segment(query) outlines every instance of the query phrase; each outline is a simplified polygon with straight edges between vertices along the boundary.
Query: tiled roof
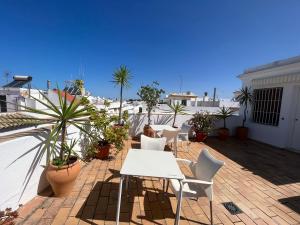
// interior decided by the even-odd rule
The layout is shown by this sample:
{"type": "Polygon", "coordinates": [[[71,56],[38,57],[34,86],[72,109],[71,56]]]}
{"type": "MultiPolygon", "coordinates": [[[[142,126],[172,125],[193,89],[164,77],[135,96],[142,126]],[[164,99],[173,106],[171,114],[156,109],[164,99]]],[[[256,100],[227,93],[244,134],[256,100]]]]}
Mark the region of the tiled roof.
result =
{"type": "Polygon", "coordinates": [[[34,117],[30,116],[20,113],[0,113],[0,131],[3,131],[16,129],[24,127],[33,126],[37,124],[37,122],[34,117]]]}

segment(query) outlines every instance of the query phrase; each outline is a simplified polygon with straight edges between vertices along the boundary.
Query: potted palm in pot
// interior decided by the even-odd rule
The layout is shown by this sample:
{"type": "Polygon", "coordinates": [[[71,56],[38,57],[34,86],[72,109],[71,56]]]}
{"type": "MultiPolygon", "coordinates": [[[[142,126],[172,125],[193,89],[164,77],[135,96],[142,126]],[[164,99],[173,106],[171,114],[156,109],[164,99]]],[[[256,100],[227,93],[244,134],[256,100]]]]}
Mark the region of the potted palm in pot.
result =
{"type": "Polygon", "coordinates": [[[73,140],[68,144],[67,139],[67,128],[72,125],[88,135],[88,131],[82,125],[87,121],[90,114],[87,107],[83,105],[81,101],[74,97],[72,101],[68,102],[66,93],[63,94],[58,88],[58,105],[51,101],[44,93],[40,92],[40,93],[46,101],[42,101],[32,96],[33,99],[43,105],[47,110],[41,110],[25,106],[19,106],[25,109],[26,112],[33,113],[41,116],[35,120],[37,124],[47,124],[52,125],[48,138],[45,142],[45,144],[42,149],[41,155],[47,153],[50,159],[46,172],[46,176],[54,192],[55,196],[59,197],[67,195],[71,190],[76,179],[80,171],[79,156],[74,150],[74,147],[77,141],[73,140]]]}
{"type": "Polygon", "coordinates": [[[144,135],[149,136],[154,136],[154,132],[151,128],[150,126],[151,122],[151,113],[152,111],[159,102],[159,101],[161,94],[165,93],[165,91],[164,90],[159,88],[159,84],[158,82],[154,82],[150,85],[142,86],[141,87],[137,94],[140,98],[141,100],[145,102],[146,106],[148,121],[148,122],[144,127],[144,135]]]}
{"type": "Polygon", "coordinates": [[[225,108],[224,106],[220,108],[216,116],[217,119],[223,120],[223,127],[218,129],[218,136],[220,140],[227,140],[229,136],[229,130],[226,126],[226,119],[232,115],[234,111],[232,109],[228,108],[225,108]]]}
{"type": "Polygon", "coordinates": [[[186,107],[182,105],[177,102],[175,105],[175,103],[167,105],[170,107],[170,111],[174,113],[174,115],[172,125],[174,128],[178,128],[175,123],[176,123],[176,116],[179,115],[185,115],[186,113],[185,108],[186,107]]]}
{"type": "Polygon", "coordinates": [[[244,126],[247,119],[248,107],[248,106],[252,104],[252,101],[253,99],[251,90],[246,86],[241,89],[240,88],[240,93],[236,98],[236,99],[240,104],[240,105],[244,107],[243,110],[243,117],[242,126],[238,127],[237,126],[236,133],[237,137],[241,140],[246,140],[248,137],[248,128],[244,126]]]}
{"type": "Polygon", "coordinates": [[[193,115],[193,116],[189,121],[189,123],[192,127],[193,130],[196,134],[196,141],[201,142],[205,141],[208,135],[212,130],[213,128],[214,116],[211,115],[207,112],[202,113],[198,112],[193,115]]]}
{"type": "Polygon", "coordinates": [[[113,81],[112,81],[116,86],[120,86],[120,103],[119,110],[118,125],[121,125],[122,115],[122,111],[123,93],[123,89],[125,88],[129,88],[130,86],[130,82],[128,81],[132,78],[130,72],[126,66],[123,65],[115,71],[113,75],[113,81]]]}

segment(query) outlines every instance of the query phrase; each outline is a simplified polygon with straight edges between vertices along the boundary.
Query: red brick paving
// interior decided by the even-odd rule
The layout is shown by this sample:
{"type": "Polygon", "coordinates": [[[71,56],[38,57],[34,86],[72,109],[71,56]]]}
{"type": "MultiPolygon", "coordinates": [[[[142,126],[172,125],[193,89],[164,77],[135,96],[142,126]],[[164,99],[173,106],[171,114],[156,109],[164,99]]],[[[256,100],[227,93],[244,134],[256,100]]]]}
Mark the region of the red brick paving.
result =
{"type": "MultiPolygon", "coordinates": [[[[259,225],[272,224],[300,224],[300,155],[295,153],[277,149],[251,141],[243,143],[233,139],[223,142],[211,137],[206,143],[192,143],[189,153],[183,150],[179,151],[178,157],[196,160],[202,148],[208,148],[213,155],[219,159],[223,160],[227,163],[219,172],[214,181],[215,198],[214,203],[214,224],[255,224],[259,225]],[[234,202],[244,213],[232,215],[220,203],[229,201],[234,202]]],[[[134,141],[128,141],[123,151],[118,154],[114,160],[108,161],[94,160],[86,165],[82,170],[70,195],[65,198],[43,197],[39,196],[21,208],[19,222],[21,224],[75,224],[115,224],[115,217],[119,180],[118,173],[129,149],[134,141]]],[[[128,192],[123,194],[120,218],[121,224],[174,224],[174,213],[176,209],[176,200],[170,189],[167,195],[162,194],[162,182],[156,179],[143,180],[138,178],[131,178],[128,192]]],[[[209,206],[207,198],[199,198],[199,201],[183,199],[181,224],[210,224],[209,217],[209,206]]],[[[183,166],[182,169],[185,173],[189,173],[188,168],[183,166]]]]}

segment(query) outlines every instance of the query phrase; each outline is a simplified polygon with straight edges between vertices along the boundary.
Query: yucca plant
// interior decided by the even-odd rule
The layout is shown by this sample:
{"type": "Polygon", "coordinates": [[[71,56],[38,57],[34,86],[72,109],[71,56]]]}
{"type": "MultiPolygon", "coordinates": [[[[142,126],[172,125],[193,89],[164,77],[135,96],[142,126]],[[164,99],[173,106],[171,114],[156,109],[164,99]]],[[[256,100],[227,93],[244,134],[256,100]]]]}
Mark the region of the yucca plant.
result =
{"type": "Polygon", "coordinates": [[[116,86],[120,86],[120,99],[119,114],[118,123],[121,124],[122,116],[122,110],[123,92],[123,88],[130,88],[130,82],[129,82],[132,77],[129,70],[126,66],[122,65],[114,72],[113,77],[113,81],[112,81],[116,86]]]}
{"type": "Polygon", "coordinates": [[[186,115],[185,106],[182,105],[177,102],[175,105],[175,103],[171,104],[168,104],[169,108],[170,106],[170,111],[174,113],[174,116],[172,125],[173,127],[175,126],[176,118],[177,115],[186,115]]]}
{"type": "Polygon", "coordinates": [[[32,96],[31,98],[43,105],[47,110],[41,110],[26,106],[19,106],[24,108],[23,112],[33,113],[42,117],[34,119],[34,123],[41,124],[47,124],[52,125],[52,127],[47,140],[45,143],[44,150],[50,149],[50,157],[53,161],[52,160],[53,165],[60,166],[68,164],[71,154],[77,154],[72,150],[76,143],[75,141],[71,141],[69,146],[66,139],[67,131],[67,127],[71,125],[75,126],[77,128],[83,132],[89,135],[88,131],[83,126],[89,118],[90,114],[88,110],[89,106],[83,106],[82,102],[74,97],[69,104],[67,98],[67,93],[57,89],[58,99],[58,105],[51,101],[44,93],[40,92],[45,101],[43,101],[32,96]]]}
{"type": "Polygon", "coordinates": [[[253,98],[251,90],[246,86],[240,89],[240,93],[236,98],[236,99],[240,104],[244,106],[243,118],[242,127],[245,127],[246,118],[247,114],[248,105],[251,105],[253,100],[253,98]]]}
{"type": "Polygon", "coordinates": [[[226,119],[231,116],[232,116],[232,115],[234,112],[235,111],[230,108],[227,108],[223,106],[224,107],[220,107],[218,113],[217,111],[216,118],[218,119],[222,119],[223,121],[223,128],[227,128],[226,125],[226,119]]]}

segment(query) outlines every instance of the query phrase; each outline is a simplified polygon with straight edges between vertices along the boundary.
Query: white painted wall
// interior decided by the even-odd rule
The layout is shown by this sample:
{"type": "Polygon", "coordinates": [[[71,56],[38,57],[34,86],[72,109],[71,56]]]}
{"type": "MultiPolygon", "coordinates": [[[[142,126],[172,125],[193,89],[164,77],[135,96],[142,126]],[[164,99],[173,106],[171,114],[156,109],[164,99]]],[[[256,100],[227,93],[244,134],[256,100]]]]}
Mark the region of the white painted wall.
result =
{"type": "MultiPolygon", "coordinates": [[[[131,124],[130,133],[131,136],[139,136],[143,131],[144,125],[147,124],[148,120],[146,112],[141,114],[134,114],[130,115],[129,119],[131,124]]],[[[173,114],[159,113],[153,113],[151,116],[151,124],[167,124],[172,125],[173,121],[173,114]]],[[[226,120],[226,124],[228,129],[230,130],[230,134],[234,136],[236,127],[240,126],[242,122],[242,121],[241,117],[236,115],[237,116],[232,116],[226,120]]],[[[192,118],[192,114],[188,115],[177,115],[175,124],[179,127],[181,127],[183,123],[188,121],[188,120],[192,118]]],[[[223,122],[219,120],[217,121],[216,121],[214,125],[215,129],[219,128],[223,126],[223,122]]],[[[210,134],[211,135],[216,135],[216,131],[215,131],[210,134]]]]}
{"type": "MultiPolygon", "coordinates": [[[[41,149],[41,142],[47,138],[48,133],[45,131],[31,134],[0,143],[0,182],[1,180],[0,189],[0,209],[3,209],[7,207],[17,208],[20,203],[24,204],[37,195],[37,194],[48,186],[48,182],[46,180],[44,172],[44,168],[46,164],[46,154],[42,156],[41,149]],[[34,161],[37,157],[39,160],[34,161]]],[[[68,132],[68,138],[75,138],[79,139],[82,138],[78,129],[74,127],[69,127],[68,132]]],[[[81,149],[81,145],[84,143],[78,142],[77,150],[79,154],[82,154],[81,149]]]]}
{"type": "MultiPolygon", "coordinates": [[[[277,67],[271,68],[265,70],[257,71],[250,73],[242,74],[240,77],[243,86],[249,86],[252,90],[254,89],[278,87],[283,87],[282,103],[279,124],[278,126],[273,126],[260,124],[252,122],[251,117],[251,107],[249,108],[248,113],[246,125],[249,129],[249,138],[275,146],[281,148],[285,148],[289,149],[291,145],[291,139],[294,121],[295,103],[300,100],[295,98],[296,94],[297,87],[300,87],[300,62],[277,67]]],[[[240,115],[242,115],[243,107],[240,107],[240,115]]]]}

